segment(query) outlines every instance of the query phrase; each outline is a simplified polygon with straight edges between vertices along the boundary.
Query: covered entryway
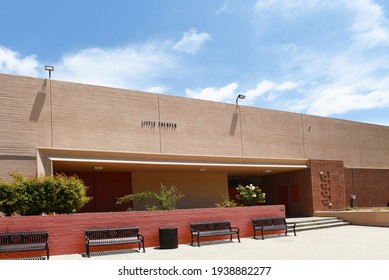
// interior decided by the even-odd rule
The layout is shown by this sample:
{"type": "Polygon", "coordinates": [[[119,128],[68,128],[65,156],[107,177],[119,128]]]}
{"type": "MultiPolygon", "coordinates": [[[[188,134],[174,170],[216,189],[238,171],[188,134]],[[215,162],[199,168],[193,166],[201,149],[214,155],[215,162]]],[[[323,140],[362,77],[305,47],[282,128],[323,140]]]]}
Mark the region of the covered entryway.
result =
{"type": "MultiPolygon", "coordinates": [[[[90,195],[94,197],[93,202],[86,206],[83,211],[120,211],[127,209],[128,205],[116,205],[116,198],[132,192],[135,193],[145,191],[159,191],[161,183],[178,187],[186,195],[176,207],[180,208],[194,208],[215,207],[215,203],[220,202],[223,196],[228,195],[231,178],[259,178],[267,197],[268,204],[277,204],[278,200],[273,194],[273,190],[268,184],[269,178],[275,178],[280,175],[307,169],[307,160],[285,159],[268,159],[229,157],[196,156],[180,155],[123,153],[95,151],[76,151],[56,149],[40,149],[38,158],[42,161],[38,166],[38,173],[48,173],[63,172],[67,174],[76,174],[85,181],[90,188],[90,195]]],[[[134,202],[134,210],[141,210],[138,205],[134,202]]],[[[240,183],[245,184],[246,180],[240,183]]]]}

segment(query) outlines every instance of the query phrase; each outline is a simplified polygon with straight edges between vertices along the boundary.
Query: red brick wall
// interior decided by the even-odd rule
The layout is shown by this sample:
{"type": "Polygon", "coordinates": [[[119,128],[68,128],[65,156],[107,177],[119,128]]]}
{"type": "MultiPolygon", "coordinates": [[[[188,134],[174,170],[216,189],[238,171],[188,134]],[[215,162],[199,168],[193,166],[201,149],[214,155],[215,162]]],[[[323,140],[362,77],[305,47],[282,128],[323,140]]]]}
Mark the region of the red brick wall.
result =
{"type": "Polygon", "coordinates": [[[313,210],[315,211],[335,209],[346,209],[345,180],[343,161],[315,160],[310,160],[309,164],[311,172],[311,176],[313,199],[313,210]]]}
{"type": "Polygon", "coordinates": [[[354,194],[356,195],[356,199],[354,203],[354,207],[380,207],[387,206],[389,199],[389,170],[368,169],[352,169],[346,168],[345,171],[346,199],[348,206],[351,206],[351,195],[354,194]]]}
{"type": "MultiPolygon", "coordinates": [[[[150,247],[159,246],[159,227],[178,227],[178,240],[179,244],[190,243],[191,235],[190,237],[189,223],[194,222],[221,220],[229,220],[232,226],[239,226],[242,237],[248,237],[253,235],[251,222],[250,219],[256,217],[271,217],[278,216],[285,217],[285,213],[282,205],[274,205],[270,206],[239,207],[233,208],[208,208],[162,211],[154,211],[94,213],[83,213],[63,215],[41,216],[0,217],[0,232],[23,231],[49,231],[50,255],[68,254],[85,253],[85,243],[84,230],[88,228],[111,227],[138,225],[141,233],[145,235],[145,246],[150,247]]],[[[29,255],[29,253],[17,254],[0,254],[0,258],[9,258],[29,255]]],[[[92,248],[93,251],[102,250],[107,248],[92,248]]]]}

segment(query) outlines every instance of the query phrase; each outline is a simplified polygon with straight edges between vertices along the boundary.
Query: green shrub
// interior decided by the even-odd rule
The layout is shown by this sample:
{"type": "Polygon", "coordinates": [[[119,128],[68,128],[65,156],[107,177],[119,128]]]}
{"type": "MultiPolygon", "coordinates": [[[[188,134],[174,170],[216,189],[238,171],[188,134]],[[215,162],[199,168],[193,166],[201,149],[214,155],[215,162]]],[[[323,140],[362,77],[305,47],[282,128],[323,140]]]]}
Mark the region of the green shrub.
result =
{"type": "Polygon", "coordinates": [[[13,187],[8,183],[2,181],[1,183],[0,181],[0,212],[4,213],[4,214],[8,216],[17,211],[15,211],[18,205],[18,201],[17,197],[19,192],[17,191],[17,187],[13,187]]]}
{"type": "Polygon", "coordinates": [[[15,213],[22,215],[39,215],[43,213],[69,213],[76,212],[92,199],[86,195],[87,188],[79,178],[75,177],[68,177],[64,175],[46,176],[27,178],[18,173],[12,174],[13,183],[0,183],[0,211],[8,215],[15,213]]]}
{"type": "Polygon", "coordinates": [[[215,203],[215,207],[220,208],[224,208],[235,207],[239,206],[237,202],[232,199],[230,199],[228,195],[224,195],[219,203],[215,203]]]}
{"type": "Polygon", "coordinates": [[[246,186],[239,185],[237,189],[239,193],[236,197],[237,199],[242,201],[245,206],[251,206],[256,205],[260,203],[264,203],[265,201],[265,195],[260,188],[251,184],[246,186]]]}
{"type": "MultiPolygon", "coordinates": [[[[178,200],[185,196],[174,186],[169,187],[161,184],[161,190],[159,194],[154,192],[148,191],[126,195],[122,197],[118,198],[117,204],[127,203],[128,202],[136,201],[143,205],[143,206],[147,211],[160,210],[171,210],[176,209],[176,204],[178,200]]],[[[127,210],[132,210],[131,208],[127,210]]]]}

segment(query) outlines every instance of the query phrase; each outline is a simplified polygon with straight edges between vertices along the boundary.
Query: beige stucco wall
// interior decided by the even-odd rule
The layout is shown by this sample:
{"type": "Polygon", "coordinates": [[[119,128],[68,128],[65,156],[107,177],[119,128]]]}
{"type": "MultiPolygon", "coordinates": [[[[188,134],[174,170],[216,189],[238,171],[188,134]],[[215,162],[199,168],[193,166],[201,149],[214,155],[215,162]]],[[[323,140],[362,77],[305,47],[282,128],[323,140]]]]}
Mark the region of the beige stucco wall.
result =
{"type": "MultiPolygon", "coordinates": [[[[214,207],[214,204],[221,201],[222,197],[227,194],[227,174],[217,173],[183,173],[161,172],[157,173],[151,172],[132,172],[132,189],[133,193],[141,192],[147,190],[157,192],[159,193],[161,184],[162,183],[167,186],[176,186],[185,196],[177,203],[177,208],[184,209],[195,208],[214,207]]],[[[138,211],[141,207],[138,205],[134,204],[134,208],[138,211]]]]}
{"type": "Polygon", "coordinates": [[[164,122],[172,122],[177,124],[176,130],[164,129],[161,130],[161,152],[169,154],[210,155],[215,156],[242,156],[241,147],[240,126],[236,107],[230,104],[213,102],[207,102],[200,100],[163,95],[161,95],[159,100],[160,112],[160,119],[164,122]]]}
{"type": "Polygon", "coordinates": [[[125,90],[78,84],[53,81],[53,121],[54,147],[63,148],[94,150],[129,151],[135,151],[153,153],[160,153],[159,133],[158,129],[142,129],[141,124],[141,120],[158,120],[158,95],[125,90]]]}
{"type": "Polygon", "coordinates": [[[314,216],[323,217],[337,217],[349,222],[355,225],[374,226],[382,226],[389,227],[389,211],[379,210],[374,211],[370,210],[369,211],[361,210],[355,211],[324,211],[316,212],[314,216]]]}
{"type": "Polygon", "coordinates": [[[348,121],[343,120],[306,115],[302,115],[303,120],[302,127],[304,134],[304,153],[306,158],[312,159],[335,160],[343,160],[345,167],[364,168],[389,168],[389,127],[348,121]]]}
{"type": "Polygon", "coordinates": [[[345,167],[366,168],[389,168],[389,127],[312,116],[232,104],[198,100],[179,97],[51,80],[0,74],[0,176],[4,177],[12,170],[20,169],[28,175],[36,175],[36,147],[79,150],[111,151],[154,154],[203,155],[226,157],[297,159],[316,159],[343,160],[345,167]],[[156,126],[141,126],[144,121],[168,123],[174,124],[174,128],[160,128],[156,126]]]}
{"type": "Polygon", "coordinates": [[[301,118],[300,114],[257,108],[253,107],[241,106],[240,110],[242,123],[243,156],[248,157],[288,158],[307,158],[304,154],[303,136],[301,124],[301,118]]]}
{"type": "Polygon", "coordinates": [[[46,80],[17,76],[0,74],[0,178],[7,177],[10,172],[20,172],[23,174],[36,175],[36,146],[51,146],[50,121],[50,107],[46,105],[50,103],[50,95],[48,90],[49,84],[46,80]]]}

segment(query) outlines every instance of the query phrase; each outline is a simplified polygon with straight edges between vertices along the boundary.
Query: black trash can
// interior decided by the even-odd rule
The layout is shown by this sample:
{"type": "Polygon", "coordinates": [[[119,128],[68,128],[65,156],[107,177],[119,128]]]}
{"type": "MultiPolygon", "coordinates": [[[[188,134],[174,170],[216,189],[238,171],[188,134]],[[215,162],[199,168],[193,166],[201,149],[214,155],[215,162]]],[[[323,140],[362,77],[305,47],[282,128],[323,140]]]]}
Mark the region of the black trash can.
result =
{"type": "Polygon", "coordinates": [[[159,228],[159,233],[160,249],[174,249],[178,248],[178,232],[177,228],[159,228]]]}

